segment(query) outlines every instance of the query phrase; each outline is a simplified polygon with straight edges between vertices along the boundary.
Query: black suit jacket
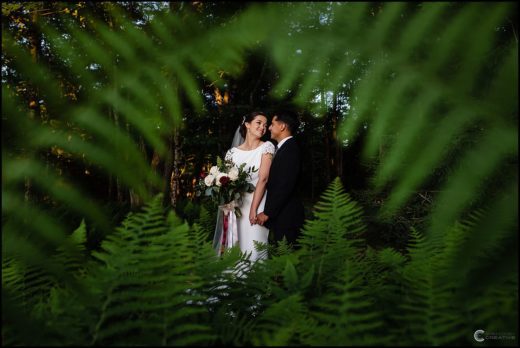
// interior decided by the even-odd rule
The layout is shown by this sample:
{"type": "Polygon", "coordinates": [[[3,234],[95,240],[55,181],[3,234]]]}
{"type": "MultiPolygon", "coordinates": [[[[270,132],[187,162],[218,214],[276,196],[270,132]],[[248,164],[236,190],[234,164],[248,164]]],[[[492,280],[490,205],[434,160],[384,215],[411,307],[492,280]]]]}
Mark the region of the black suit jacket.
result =
{"type": "Polygon", "coordinates": [[[298,191],[301,174],[301,152],[297,142],[293,137],[286,141],[276,153],[271,165],[266,189],[267,193],[264,212],[269,218],[264,225],[275,233],[275,240],[281,240],[285,234],[289,242],[294,242],[296,235],[303,224],[304,220],[304,208],[298,191]]]}

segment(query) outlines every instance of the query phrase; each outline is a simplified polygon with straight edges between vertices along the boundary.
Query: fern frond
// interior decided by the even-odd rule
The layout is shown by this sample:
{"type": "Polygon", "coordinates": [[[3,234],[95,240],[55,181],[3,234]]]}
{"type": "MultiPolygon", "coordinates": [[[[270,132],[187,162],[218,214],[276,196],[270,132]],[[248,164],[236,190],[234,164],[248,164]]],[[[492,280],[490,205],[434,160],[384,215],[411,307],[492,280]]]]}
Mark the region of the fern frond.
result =
{"type": "Polygon", "coordinates": [[[361,220],[361,209],[344,190],[340,180],[336,178],[329,186],[315,206],[314,211],[314,218],[305,222],[299,242],[302,247],[301,254],[303,259],[308,260],[304,263],[314,264],[316,268],[318,286],[325,285],[330,277],[333,277],[338,266],[346,259],[355,260],[362,246],[359,236],[364,230],[364,226],[361,220]]]}
{"type": "MultiPolygon", "coordinates": [[[[404,335],[413,343],[430,345],[462,343],[468,341],[466,332],[473,329],[467,325],[467,318],[471,316],[472,303],[482,296],[482,292],[467,291],[476,285],[470,275],[475,265],[481,266],[485,265],[482,255],[477,250],[474,255],[478,258],[478,262],[468,254],[467,244],[474,238],[480,222],[484,216],[484,212],[475,212],[471,219],[453,225],[441,239],[425,238],[412,229],[409,251],[410,260],[403,270],[402,286],[405,292],[402,296],[403,300],[399,305],[400,311],[394,317],[403,329],[394,331],[396,337],[404,335]]],[[[500,284],[499,279],[508,279],[499,277],[495,281],[482,287],[488,291],[494,287],[490,284],[500,284]]],[[[493,308],[480,308],[487,313],[495,313],[493,308]]],[[[477,302],[483,305],[491,299],[487,298],[477,302]]],[[[511,269],[503,273],[511,275],[511,269]]]]}
{"type": "Polygon", "coordinates": [[[39,320],[30,315],[23,306],[23,303],[11,297],[17,293],[10,292],[12,291],[5,287],[3,282],[2,287],[2,312],[5,319],[4,319],[2,327],[2,344],[7,346],[10,345],[23,345],[25,344],[36,345],[42,342],[50,342],[58,344],[48,333],[40,329],[46,325],[45,320],[39,320]]]}
{"type": "Polygon", "coordinates": [[[306,318],[306,310],[303,304],[301,303],[302,299],[299,295],[292,295],[268,307],[264,313],[259,317],[252,329],[254,334],[251,340],[254,345],[278,346],[285,345],[289,345],[293,342],[298,342],[300,332],[305,330],[306,318]]]}
{"type": "MultiPolygon", "coordinates": [[[[474,301],[468,304],[468,317],[472,321],[468,324],[474,327],[485,327],[488,332],[505,332],[514,333],[518,326],[518,316],[514,309],[518,307],[518,277],[511,277],[510,279],[506,279],[501,283],[496,284],[496,286],[487,288],[484,293],[474,297],[474,301]]],[[[507,341],[514,345],[518,340],[517,336],[513,340],[507,341]]]]}
{"type": "MultiPolygon", "coordinates": [[[[48,298],[49,294],[53,287],[62,286],[62,278],[53,273],[49,273],[44,265],[25,264],[20,261],[22,259],[15,255],[8,257],[4,257],[2,263],[2,282],[3,286],[13,292],[12,298],[22,304],[26,311],[30,312],[35,305],[43,299],[48,298]]],[[[67,273],[72,274],[76,277],[80,277],[85,270],[86,255],[85,251],[86,233],[84,220],[80,225],[67,239],[70,244],[66,244],[57,248],[56,252],[51,256],[53,264],[62,265],[67,273]]]]}
{"type": "Polygon", "coordinates": [[[476,148],[469,150],[457,171],[449,179],[446,186],[437,199],[436,207],[432,213],[432,227],[431,225],[432,234],[439,234],[443,232],[450,223],[454,222],[455,218],[459,216],[468,203],[482,187],[482,182],[491,176],[499,165],[500,161],[505,161],[516,153],[518,149],[518,138],[516,130],[503,127],[491,127],[476,148]],[[485,161],[478,160],[483,157],[488,159],[485,161]],[[467,174],[471,171],[471,175],[467,174]]]}
{"type": "MultiPolygon", "coordinates": [[[[34,177],[37,182],[43,182],[43,194],[48,194],[51,200],[63,202],[68,209],[76,209],[85,216],[106,224],[107,218],[89,199],[82,199],[76,190],[61,190],[52,184],[61,181],[60,174],[54,173],[41,177],[34,175],[43,164],[36,154],[48,152],[52,148],[58,148],[79,160],[84,160],[111,175],[146,201],[149,197],[149,187],[161,188],[163,182],[151,169],[137,143],[140,137],[162,155],[167,149],[163,135],[173,127],[182,127],[182,99],[186,96],[196,110],[201,110],[202,100],[198,75],[221,81],[218,71],[222,70],[236,76],[241,70],[245,50],[267,37],[269,28],[278,22],[276,11],[253,5],[229,26],[207,30],[195,16],[187,15],[182,18],[175,12],[159,13],[144,26],[138,26],[128,14],[118,10],[119,6],[104,6],[103,10],[110,19],[107,24],[99,20],[97,14],[91,14],[91,19],[83,24],[55,14],[56,22],[41,16],[33,29],[45,35],[45,46],[56,59],[50,63],[43,60],[36,65],[23,43],[16,39],[16,33],[6,30],[2,32],[5,53],[9,58],[9,69],[16,72],[17,79],[38,90],[51,122],[44,124],[41,120],[27,117],[26,102],[10,91],[17,89],[3,84],[2,104],[3,123],[14,130],[23,122],[23,131],[16,133],[24,156],[31,165],[23,167],[20,162],[2,161],[3,169],[14,168],[6,178],[5,187],[14,187],[13,198],[25,194],[18,184],[34,177]],[[68,82],[81,87],[82,97],[72,105],[64,95],[63,84],[68,82]],[[80,134],[70,135],[71,128],[80,134]],[[271,16],[257,15],[266,12],[271,16]]],[[[63,233],[59,223],[43,224],[28,220],[39,233],[63,233]]],[[[27,210],[24,205],[16,204],[17,209],[6,209],[13,204],[3,204],[3,212],[6,216],[27,210]]],[[[4,159],[20,153],[20,148],[9,143],[9,153],[4,159]]],[[[7,234],[22,229],[22,225],[13,226],[21,219],[11,218],[12,228],[7,234]]]]}
{"type": "Polygon", "coordinates": [[[384,344],[388,339],[377,334],[383,323],[379,311],[375,308],[372,299],[368,296],[368,289],[364,286],[361,271],[363,267],[356,263],[346,261],[344,267],[337,270],[341,273],[338,278],[322,297],[313,301],[311,306],[312,310],[310,314],[318,323],[318,328],[315,332],[315,336],[311,338],[312,345],[374,345],[384,344]]]}
{"type": "Polygon", "coordinates": [[[380,4],[342,3],[312,7],[306,4],[292,6],[295,16],[287,22],[315,28],[311,33],[299,34],[296,29],[289,41],[279,38],[269,43],[275,62],[283,73],[279,81],[278,89],[296,94],[295,100],[302,105],[310,104],[316,89],[343,92],[348,98],[348,105],[338,132],[340,140],[352,140],[363,125],[368,130],[364,158],[373,158],[378,150],[385,149],[385,156],[380,153],[375,179],[376,188],[390,188],[390,196],[383,209],[382,214],[392,214],[402,207],[418,189],[428,182],[435,170],[446,166],[446,162],[455,163],[454,173],[447,181],[440,183],[438,205],[432,215],[432,232],[441,234],[469,209],[490,180],[501,180],[496,168],[507,167],[508,173],[515,173],[511,162],[517,153],[517,130],[515,118],[518,108],[514,92],[518,89],[517,73],[518,48],[509,24],[517,5],[502,3],[484,9],[483,4],[406,4],[396,3],[380,4]],[[469,134],[476,146],[461,144],[458,139],[469,134]],[[305,17],[305,13],[320,13],[320,22],[311,16],[305,17]],[[332,42],[331,44],[316,46],[315,42],[332,42]],[[309,34],[314,40],[307,40],[309,34]]]}
{"type": "MultiPolygon", "coordinates": [[[[281,344],[317,343],[400,344],[397,337],[408,337],[405,343],[435,345],[466,342],[467,323],[497,327],[504,323],[496,319],[514,305],[517,246],[517,138],[518,46],[504,24],[516,9],[517,4],[288,3],[250,6],[225,26],[204,28],[196,17],[165,13],[140,26],[114,5],[109,25],[93,19],[82,26],[57,16],[47,24],[35,23],[35,31],[42,30],[52,61],[35,64],[15,26],[2,30],[3,56],[16,81],[39,92],[48,120],[38,119],[15,92],[18,83],[5,82],[2,87],[2,123],[12,137],[2,155],[3,183],[2,193],[3,235],[3,315],[10,326],[2,333],[6,344],[126,344],[151,345],[232,343],[281,344]],[[173,216],[166,218],[157,198],[142,212],[129,215],[121,227],[108,236],[83,275],[81,252],[59,220],[24,197],[24,185],[31,179],[43,194],[101,225],[109,221],[95,202],[91,204],[78,187],[66,191],[60,173],[46,170],[45,154],[57,147],[79,161],[86,161],[113,176],[147,200],[150,187],[162,186],[137,144],[138,137],[165,155],[164,134],[182,127],[184,99],[196,110],[202,109],[201,79],[207,78],[223,84],[219,70],[237,77],[243,65],[245,52],[261,43],[280,69],[276,92],[296,94],[296,101],[305,105],[319,91],[346,92],[350,104],[338,128],[339,140],[352,139],[363,126],[369,131],[364,157],[374,156],[379,148],[385,150],[374,178],[377,188],[392,187],[385,211],[393,214],[448,160],[453,173],[440,186],[429,229],[422,236],[413,231],[408,261],[388,249],[374,255],[364,251],[359,237],[363,230],[359,209],[344,192],[337,178],[317,203],[313,219],[306,222],[299,251],[291,252],[283,245],[271,260],[254,265],[235,248],[218,261],[204,238],[203,228],[190,228],[173,216]],[[478,201],[487,202],[479,220],[457,223],[478,201]],[[73,106],[66,97],[63,84],[81,86],[83,97],[73,106]],[[373,310],[386,298],[375,294],[375,289],[385,289],[391,302],[384,310],[397,312],[395,316],[373,310]],[[492,197],[487,190],[489,181],[500,182],[506,170],[505,188],[492,197]],[[376,338],[380,323],[393,325],[391,338],[376,338]],[[88,292],[89,301],[79,295],[78,284],[88,292]],[[388,284],[373,277],[383,271],[382,279],[396,278],[388,284]],[[221,325],[231,321],[242,328],[234,330],[221,325]],[[481,273],[489,274],[488,282],[478,282],[481,273]],[[471,138],[467,145],[458,141],[463,135],[471,138]],[[64,253],[54,254],[57,246],[65,246],[64,253]],[[495,296],[501,299],[493,310],[495,296]],[[473,308],[467,304],[478,297],[473,308]]],[[[512,323],[518,318],[504,315],[512,323]]]]}
{"type": "Polygon", "coordinates": [[[39,267],[31,266],[25,266],[15,259],[8,259],[3,261],[2,268],[2,287],[6,289],[12,293],[11,298],[17,302],[23,309],[26,313],[30,313],[32,309],[38,302],[47,297],[52,286],[55,285],[55,279],[39,267]]]}
{"type": "Polygon", "coordinates": [[[93,254],[105,263],[110,273],[93,273],[101,278],[90,280],[103,283],[102,306],[99,310],[99,318],[93,337],[93,342],[120,343],[140,342],[148,344],[182,344],[208,342],[213,341],[213,335],[207,323],[193,324],[196,318],[203,318],[207,312],[203,305],[206,298],[202,293],[203,278],[197,275],[211,256],[215,258],[210,246],[199,234],[193,235],[186,224],[178,225],[172,229],[168,227],[162,206],[162,198],[160,194],[139,213],[131,214],[120,228],[102,244],[104,252],[93,254]]]}
{"type": "Polygon", "coordinates": [[[206,207],[202,205],[200,211],[199,217],[196,221],[196,222],[200,227],[200,228],[206,232],[206,237],[208,240],[212,240],[214,231],[215,230],[216,216],[216,209],[214,213],[210,213],[206,207]]]}

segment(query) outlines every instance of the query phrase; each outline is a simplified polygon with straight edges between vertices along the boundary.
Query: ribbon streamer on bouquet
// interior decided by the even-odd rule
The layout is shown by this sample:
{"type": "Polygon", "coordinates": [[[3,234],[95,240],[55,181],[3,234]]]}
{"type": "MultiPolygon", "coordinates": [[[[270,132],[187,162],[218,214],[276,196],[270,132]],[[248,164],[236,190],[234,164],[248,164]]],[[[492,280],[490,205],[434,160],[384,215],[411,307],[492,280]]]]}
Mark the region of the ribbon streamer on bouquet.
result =
{"type": "Polygon", "coordinates": [[[216,225],[213,243],[213,247],[219,256],[223,254],[226,249],[236,245],[238,245],[238,232],[237,217],[235,213],[235,209],[238,204],[234,201],[227,204],[221,205],[218,208],[217,220],[216,225]]]}

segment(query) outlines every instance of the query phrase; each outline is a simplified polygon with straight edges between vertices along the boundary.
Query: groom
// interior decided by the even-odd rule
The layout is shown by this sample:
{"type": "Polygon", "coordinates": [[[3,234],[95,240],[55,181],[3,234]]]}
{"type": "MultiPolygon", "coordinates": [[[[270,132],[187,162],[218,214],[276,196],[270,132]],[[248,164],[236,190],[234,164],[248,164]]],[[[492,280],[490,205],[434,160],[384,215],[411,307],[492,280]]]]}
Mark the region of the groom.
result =
{"type": "Polygon", "coordinates": [[[300,179],[301,167],[301,155],[299,147],[293,136],[298,129],[299,123],[296,115],[289,111],[280,111],[275,114],[269,129],[271,133],[271,138],[278,142],[277,148],[269,173],[269,178],[267,184],[267,193],[264,211],[257,215],[257,223],[270,229],[271,233],[274,233],[274,239],[276,244],[285,237],[289,243],[294,245],[299,234],[304,221],[304,210],[301,199],[298,193],[298,183],[300,179]]]}

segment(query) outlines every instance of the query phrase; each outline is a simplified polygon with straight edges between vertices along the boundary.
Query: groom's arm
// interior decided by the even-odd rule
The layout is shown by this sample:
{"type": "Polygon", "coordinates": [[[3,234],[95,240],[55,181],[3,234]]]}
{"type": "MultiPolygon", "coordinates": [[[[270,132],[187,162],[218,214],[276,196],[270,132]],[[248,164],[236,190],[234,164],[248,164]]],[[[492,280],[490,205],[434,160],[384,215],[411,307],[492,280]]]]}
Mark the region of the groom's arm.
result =
{"type": "Polygon", "coordinates": [[[276,218],[279,213],[288,200],[291,194],[293,193],[298,181],[300,166],[300,152],[297,146],[294,151],[286,153],[283,159],[281,158],[277,159],[282,161],[282,167],[278,173],[276,178],[269,178],[273,180],[267,191],[266,203],[264,209],[264,213],[270,219],[276,218]]]}

